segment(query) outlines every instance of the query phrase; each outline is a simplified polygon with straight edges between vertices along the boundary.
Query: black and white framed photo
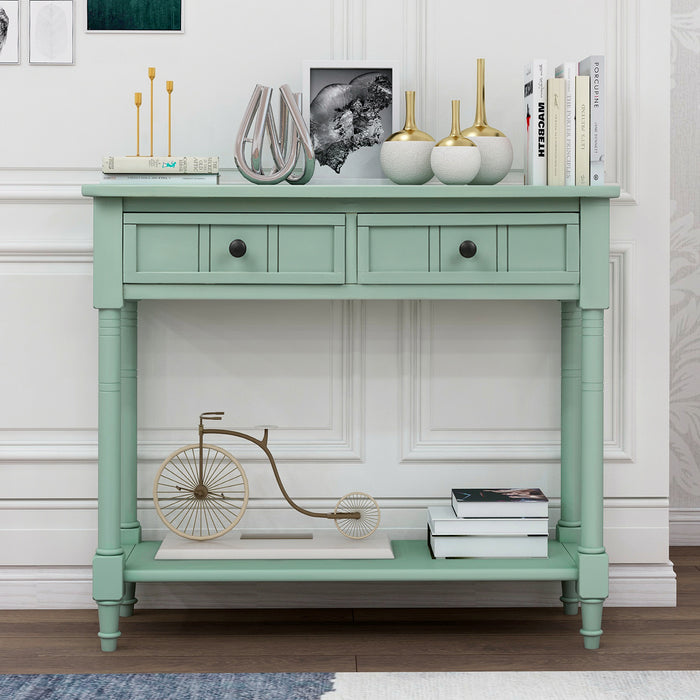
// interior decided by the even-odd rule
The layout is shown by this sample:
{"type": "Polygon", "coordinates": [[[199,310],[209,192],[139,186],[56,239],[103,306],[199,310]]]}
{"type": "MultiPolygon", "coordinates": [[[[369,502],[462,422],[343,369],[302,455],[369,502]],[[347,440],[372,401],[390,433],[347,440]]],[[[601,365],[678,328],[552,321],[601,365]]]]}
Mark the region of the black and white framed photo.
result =
{"type": "Polygon", "coordinates": [[[324,61],[304,63],[303,83],[304,115],[309,124],[311,138],[317,162],[314,180],[355,179],[380,179],[384,178],[379,158],[382,143],[392,133],[399,130],[399,78],[398,61],[368,61],[324,61]]]}
{"type": "Polygon", "coordinates": [[[0,64],[16,64],[20,63],[19,42],[20,33],[19,28],[19,17],[20,13],[19,4],[19,0],[0,0],[0,64]]]}
{"type": "Polygon", "coordinates": [[[117,33],[129,33],[133,32],[146,33],[183,33],[183,0],[87,0],[87,16],[86,27],[88,32],[117,33]]]}
{"type": "Polygon", "coordinates": [[[54,65],[73,65],[74,31],[74,9],[73,0],[29,0],[29,64],[54,65]]]}

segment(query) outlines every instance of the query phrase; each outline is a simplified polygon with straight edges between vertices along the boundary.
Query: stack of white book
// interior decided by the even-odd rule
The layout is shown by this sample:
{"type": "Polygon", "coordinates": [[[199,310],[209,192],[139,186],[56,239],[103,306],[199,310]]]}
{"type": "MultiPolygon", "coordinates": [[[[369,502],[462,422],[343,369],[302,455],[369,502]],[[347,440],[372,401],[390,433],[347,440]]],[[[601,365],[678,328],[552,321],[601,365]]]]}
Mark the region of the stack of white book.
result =
{"type": "Polygon", "coordinates": [[[486,558],[523,558],[548,557],[548,500],[539,488],[519,489],[452,489],[452,506],[428,507],[428,542],[432,555],[436,558],[471,557],[486,558]]]}

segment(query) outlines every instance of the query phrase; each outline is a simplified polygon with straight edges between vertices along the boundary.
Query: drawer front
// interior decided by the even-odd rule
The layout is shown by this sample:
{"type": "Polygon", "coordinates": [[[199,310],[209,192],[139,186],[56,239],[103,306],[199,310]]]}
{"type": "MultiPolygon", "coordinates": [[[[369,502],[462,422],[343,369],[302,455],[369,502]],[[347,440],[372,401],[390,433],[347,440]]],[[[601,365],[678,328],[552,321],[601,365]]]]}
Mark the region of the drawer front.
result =
{"type": "Polygon", "coordinates": [[[125,216],[124,233],[124,281],[128,283],[213,284],[342,284],[345,280],[345,217],[341,214],[323,215],[307,214],[179,214],[171,224],[162,214],[131,214],[125,216]]]}
{"type": "Polygon", "coordinates": [[[508,227],[508,271],[514,272],[531,271],[535,272],[550,271],[571,271],[579,269],[579,260],[578,227],[573,225],[536,225],[516,225],[508,227]]]}
{"type": "Polygon", "coordinates": [[[138,229],[131,242],[134,250],[133,261],[135,272],[144,273],[162,273],[195,272],[199,271],[199,241],[200,237],[199,226],[194,224],[182,224],[174,225],[154,224],[138,229]]]}
{"type": "Polygon", "coordinates": [[[520,215],[496,214],[449,214],[437,215],[419,214],[408,216],[388,214],[359,214],[358,219],[358,279],[359,283],[388,284],[569,284],[578,282],[579,258],[578,219],[574,214],[520,215]]]}

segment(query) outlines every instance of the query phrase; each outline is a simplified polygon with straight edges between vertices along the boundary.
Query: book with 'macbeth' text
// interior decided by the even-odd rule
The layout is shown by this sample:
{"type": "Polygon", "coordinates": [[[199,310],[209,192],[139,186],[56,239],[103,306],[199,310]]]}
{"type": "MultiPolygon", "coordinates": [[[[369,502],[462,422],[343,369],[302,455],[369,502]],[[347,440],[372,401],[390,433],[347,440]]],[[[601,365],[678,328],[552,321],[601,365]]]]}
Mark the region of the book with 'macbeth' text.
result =
{"type": "Polygon", "coordinates": [[[547,62],[543,59],[534,59],[525,66],[524,77],[525,154],[524,163],[524,185],[547,185],[547,156],[546,135],[547,113],[546,94],[547,72],[547,62]]]}
{"type": "Polygon", "coordinates": [[[102,163],[102,172],[107,174],[126,173],[192,174],[215,174],[219,172],[219,156],[201,157],[188,156],[176,157],[118,156],[104,156],[102,163]]]}
{"type": "Polygon", "coordinates": [[[548,500],[542,491],[537,488],[513,488],[485,489],[452,489],[452,506],[456,515],[461,518],[482,517],[548,517],[548,500]]]}

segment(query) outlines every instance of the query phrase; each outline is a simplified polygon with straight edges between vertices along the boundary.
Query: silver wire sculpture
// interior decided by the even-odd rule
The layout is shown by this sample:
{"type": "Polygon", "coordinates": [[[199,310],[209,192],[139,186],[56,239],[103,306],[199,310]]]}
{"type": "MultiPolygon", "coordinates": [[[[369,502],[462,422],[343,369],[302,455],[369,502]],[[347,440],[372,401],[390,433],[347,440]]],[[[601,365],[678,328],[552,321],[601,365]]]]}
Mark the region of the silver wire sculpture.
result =
{"type": "Polygon", "coordinates": [[[246,110],[236,138],[234,158],[237,168],[246,179],[257,184],[276,184],[286,180],[291,184],[305,184],[311,179],[315,166],[315,156],[309,132],[301,112],[301,93],[294,93],[286,83],[280,87],[280,102],[279,115],[280,131],[278,132],[271,106],[273,89],[257,84],[246,110]],[[275,166],[266,174],[263,169],[262,156],[266,134],[275,166]],[[293,172],[301,155],[304,170],[298,175],[293,172]],[[250,162],[246,160],[246,144],[250,144],[250,162]]]}

